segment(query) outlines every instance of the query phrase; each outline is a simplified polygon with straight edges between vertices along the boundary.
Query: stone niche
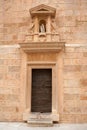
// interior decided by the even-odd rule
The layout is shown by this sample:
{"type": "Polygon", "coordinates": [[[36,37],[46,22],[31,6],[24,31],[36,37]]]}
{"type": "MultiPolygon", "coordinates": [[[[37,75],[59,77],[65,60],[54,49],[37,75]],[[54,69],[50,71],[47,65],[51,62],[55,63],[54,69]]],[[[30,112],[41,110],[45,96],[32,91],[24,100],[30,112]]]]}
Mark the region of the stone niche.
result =
{"type": "Polygon", "coordinates": [[[65,46],[65,43],[56,40],[60,37],[56,34],[55,33],[53,34],[57,36],[56,37],[53,41],[52,25],[52,18],[55,18],[56,10],[55,8],[45,5],[40,5],[30,9],[30,11],[31,17],[34,23],[34,24],[31,29],[31,34],[27,36],[27,37],[31,37],[29,36],[32,35],[32,40],[27,42],[21,43],[19,44],[21,48],[22,61],[21,74],[21,89],[25,90],[24,91],[23,95],[24,99],[24,104],[25,104],[23,116],[23,120],[28,122],[29,123],[35,123],[47,121],[48,123],[52,123],[55,121],[59,122],[59,113],[61,113],[63,108],[63,100],[62,96],[63,94],[62,90],[63,92],[62,86],[63,88],[63,54],[65,46]],[[52,104],[51,109],[52,111],[48,113],[44,113],[38,112],[35,113],[31,111],[32,97],[32,70],[35,69],[51,69],[52,71],[52,104]]]}
{"type": "Polygon", "coordinates": [[[40,5],[30,9],[31,19],[32,17],[32,22],[30,24],[29,31],[26,35],[25,40],[26,42],[31,41],[36,41],[34,42],[38,41],[43,42],[54,41],[56,41],[54,40],[59,41],[59,33],[57,31],[56,23],[55,21],[56,9],[52,7],[42,4],[40,5]]]}

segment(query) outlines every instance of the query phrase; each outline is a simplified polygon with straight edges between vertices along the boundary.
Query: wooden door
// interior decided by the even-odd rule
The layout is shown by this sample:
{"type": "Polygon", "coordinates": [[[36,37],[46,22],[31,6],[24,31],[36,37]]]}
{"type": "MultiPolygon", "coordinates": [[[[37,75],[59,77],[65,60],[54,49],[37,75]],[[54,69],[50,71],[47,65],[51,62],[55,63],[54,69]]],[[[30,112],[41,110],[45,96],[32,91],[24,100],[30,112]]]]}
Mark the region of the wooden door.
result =
{"type": "Polygon", "coordinates": [[[31,112],[37,112],[46,113],[51,112],[52,108],[52,69],[32,69],[32,91],[31,106],[31,112]]]}

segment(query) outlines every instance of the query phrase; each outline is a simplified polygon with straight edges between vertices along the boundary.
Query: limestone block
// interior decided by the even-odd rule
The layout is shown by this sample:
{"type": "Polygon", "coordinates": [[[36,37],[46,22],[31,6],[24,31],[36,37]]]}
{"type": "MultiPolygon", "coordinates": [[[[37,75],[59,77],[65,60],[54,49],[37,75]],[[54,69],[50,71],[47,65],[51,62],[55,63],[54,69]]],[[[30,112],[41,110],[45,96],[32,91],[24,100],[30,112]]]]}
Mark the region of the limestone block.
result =
{"type": "Polygon", "coordinates": [[[64,79],[74,79],[72,80],[76,79],[77,79],[77,80],[82,78],[81,73],[82,72],[65,72],[64,75],[64,79]]]}
{"type": "Polygon", "coordinates": [[[71,27],[76,25],[75,17],[71,16],[67,16],[63,17],[65,16],[61,17],[63,16],[59,17],[59,21],[58,24],[61,28],[61,26],[63,27],[66,26],[64,27],[68,26],[66,27],[71,27]]]}
{"type": "Polygon", "coordinates": [[[3,65],[4,65],[5,60],[4,59],[0,59],[0,66],[3,65]]]}
{"type": "MultiPolygon", "coordinates": [[[[5,94],[7,95],[3,94],[0,94],[0,101],[3,100],[10,100],[16,102],[18,101],[18,97],[17,96],[19,95],[13,94],[14,95],[10,94],[5,94]]],[[[10,104],[11,104],[11,103],[10,102],[10,104]]]]}
{"type": "Polygon", "coordinates": [[[80,94],[64,94],[64,100],[80,100],[80,94]]]}
{"type": "MultiPolygon", "coordinates": [[[[79,94],[80,90],[80,88],[77,88],[74,84],[73,86],[71,85],[69,86],[68,84],[67,87],[64,88],[64,93],[69,94],[79,94]],[[75,87],[76,87],[76,88],[75,89],[75,87]]],[[[72,104],[72,106],[73,106],[73,105],[72,104]]]]}
{"type": "Polygon", "coordinates": [[[75,123],[76,121],[76,117],[74,115],[70,114],[62,114],[60,117],[60,122],[63,123],[61,122],[67,123],[67,122],[71,123],[75,123]]]}
{"type": "Polygon", "coordinates": [[[61,33],[60,35],[61,39],[64,39],[66,41],[70,40],[71,42],[73,39],[73,34],[72,33],[64,32],[66,33],[61,33]]]}
{"type": "MultiPolygon", "coordinates": [[[[64,57],[67,58],[78,58],[76,59],[80,58],[83,58],[83,53],[79,52],[81,53],[73,52],[75,53],[69,52],[71,53],[65,53],[64,57]]],[[[86,53],[85,52],[85,54],[86,54],[86,53]]]]}
{"type": "Polygon", "coordinates": [[[20,66],[9,66],[8,68],[8,72],[19,72],[20,70],[20,66]]]}
{"type": "Polygon", "coordinates": [[[0,73],[3,73],[7,72],[7,67],[6,67],[2,65],[1,67],[0,65],[0,73]]]}
{"type": "MultiPolygon", "coordinates": [[[[2,63],[6,65],[12,66],[12,65],[14,66],[14,65],[19,66],[21,62],[21,60],[20,59],[6,59],[2,62],[0,64],[2,63]],[[4,62],[4,63],[3,63],[4,62]]],[[[3,59],[2,59],[3,60],[3,59]]]]}
{"type": "Polygon", "coordinates": [[[81,65],[64,65],[64,71],[67,72],[77,72],[81,71],[81,65]]]}
{"type": "MultiPolygon", "coordinates": [[[[5,75],[5,79],[12,80],[19,79],[20,78],[20,74],[18,72],[12,73],[12,72],[5,75]]],[[[13,70],[13,72],[14,72],[14,71],[13,70]]]]}
{"type": "Polygon", "coordinates": [[[0,80],[3,80],[4,78],[4,74],[2,73],[0,73],[0,80]]]}
{"type": "Polygon", "coordinates": [[[82,59],[64,59],[64,65],[81,65],[82,63],[82,59]]]}
{"type": "Polygon", "coordinates": [[[59,11],[57,12],[61,11],[61,14],[60,12],[59,16],[62,16],[62,11],[64,12],[65,9],[65,11],[68,10],[73,10],[71,11],[75,10],[74,11],[76,10],[76,5],[71,3],[66,3],[68,4],[64,3],[58,2],[60,3],[56,2],[55,4],[53,3],[58,9],[59,11]]]}
{"type": "MultiPolygon", "coordinates": [[[[82,63],[83,65],[87,65],[87,58],[85,58],[87,57],[83,58],[82,63]]],[[[84,69],[84,68],[83,67],[83,69],[84,69]]]]}
{"type": "Polygon", "coordinates": [[[78,40],[83,39],[87,39],[87,33],[85,32],[76,32],[74,35],[75,40],[76,39],[80,39],[78,40]]]}
{"type": "Polygon", "coordinates": [[[81,17],[77,19],[80,21],[87,21],[87,15],[83,15],[85,16],[79,16],[81,17]]]}
{"type": "Polygon", "coordinates": [[[59,32],[60,34],[63,33],[68,33],[72,34],[73,32],[74,30],[75,32],[75,27],[58,27],[59,32]]]}
{"type": "Polygon", "coordinates": [[[81,79],[80,82],[82,86],[87,86],[87,78],[83,79],[81,79]]]}
{"type": "Polygon", "coordinates": [[[4,35],[3,37],[3,33],[1,33],[0,36],[0,41],[3,41],[4,35]]]}
{"type": "Polygon", "coordinates": [[[70,123],[83,123],[87,121],[87,114],[71,114],[67,113],[69,114],[64,114],[60,115],[61,121],[59,122],[63,123],[61,122],[70,123]],[[84,119],[84,120],[83,121],[83,119],[84,119]]]}
{"type": "MultiPolygon", "coordinates": [[[[73,89],[74,87],[79,87],[80,83],[80,80],[78,79],[79,80],[75,79],[77,80],[70,79],[68,80],[64,80],[64,85],[65,87],[69,87],[73,89]]],[[[75,88],[77,89],[79,88],[75,88]]]]}
{"type": "Polygon", "coordinates": [[[87,47],[86,46],[84,47],[79,47],[75,48],[76,53],[77,52],[81,52],[79,53],[83,52],[81,53],[86,52],[87,52],[87,47]]]}
{"type": "Polygon", "coordinates": [[[87,52],[84,52],[83,55],[85,57],[87,57],[87,52]]]}
{"type": "Polygon", "coordinates": [[[81,75],[82,75],[82,79],[86,79],[87,77],[87,69],[83,69],[85,70],[82,70],[81,75]]]}
{"type": "Polygon", "coordinates": [[[0,12],[0,24],[3,24],[4,19],[3,16],[3,12],[0,12]]]}
{"type": "Polygon", "coordinates": [[[82,16],[87,15],[87,7],[86,9],[87,3],[83,5],[81,5],[81,10],[82,8],[81,13],[82,16]],[[84,7],[84,5],[85,5],[85,6],[84,7]]]}
{"type": "Polygon", "coordinates": [[[80,94],[85,94],[86,92],[86,86],[81,87],[83,86],[81,86],[80,90],[80,94]]]}
{"type": "Polygon", "coordinates": [[[6,79],[4,85],[2,86],[6,86],[6,84],[9,89],[9,87],[13,88],[17,88],[18,89],[20,85],[19,79],[11,80],[6,79]]]}
{"type": "Polygon", "coordinates": [[[85,3],[86,5],[87,1],[85,0],[81,0],[81,4],[85,3]]]}
{"type": "Polygon", "coordinates": [[[71,107],[69,108],[65,107],[64,110],[65,113],[69,113],[74,114],[72,113],[77,113],[77,114],[81,112],[81,108],[77,107],[71,107]]]}
{"type": "Polygon", "coordinates": [[[81,95],[80,100],[81,98],[79,105],[80,103],[81,113],[86,114],[87,112],[87,104],[86,99],[87,101],[86,96],[83,95],[85,94],[81,95]]]}
{"type": "Polygon", "coordinates": [[[61,0],[56,0],[57,2],[63,4],[63,3],[70,4],[74,3],[74,0],[68,1],[70,0],[63,0],[59,1],[61,0]]]}
{"type": "MultiPolygon", "coordinates": [[[[81,98],[79,99],[83,100],[87,100],[87,96],[81,96],[81,98]]],[[[87,111],[87,106],[86,109],[87,111]]]]}

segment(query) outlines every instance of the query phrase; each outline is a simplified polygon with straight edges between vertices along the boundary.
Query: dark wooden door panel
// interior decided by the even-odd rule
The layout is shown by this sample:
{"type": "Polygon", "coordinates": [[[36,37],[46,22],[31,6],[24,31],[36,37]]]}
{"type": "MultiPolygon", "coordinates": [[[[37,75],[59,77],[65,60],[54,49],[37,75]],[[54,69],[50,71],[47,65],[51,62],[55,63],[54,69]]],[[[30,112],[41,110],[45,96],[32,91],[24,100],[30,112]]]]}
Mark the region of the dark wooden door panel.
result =
{"type": "Polygon", "coordinates": [[[42,113],[47,112],[51,112],[52,106],[52,70],[50,69],[33,69],[32,72],[32,96],[31,107],[31,111],[34,112],[44,112],[42,113]]]}

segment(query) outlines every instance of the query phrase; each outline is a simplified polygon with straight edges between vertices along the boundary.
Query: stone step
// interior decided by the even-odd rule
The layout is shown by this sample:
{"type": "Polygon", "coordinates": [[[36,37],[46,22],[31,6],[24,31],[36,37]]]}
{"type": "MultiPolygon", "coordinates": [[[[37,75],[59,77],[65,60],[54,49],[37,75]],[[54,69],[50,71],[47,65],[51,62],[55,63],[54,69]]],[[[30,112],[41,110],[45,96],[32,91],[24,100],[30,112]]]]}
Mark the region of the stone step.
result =
{"type": "Polygon", "coordinates": [[[26,122],[30,125],[28,126],[44,126],[48,127],[49,126],[53,126],[53,123],[51,119],[30,119],[26,122]]]}

